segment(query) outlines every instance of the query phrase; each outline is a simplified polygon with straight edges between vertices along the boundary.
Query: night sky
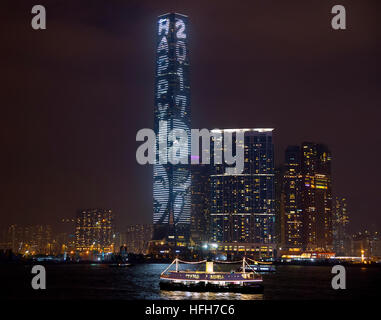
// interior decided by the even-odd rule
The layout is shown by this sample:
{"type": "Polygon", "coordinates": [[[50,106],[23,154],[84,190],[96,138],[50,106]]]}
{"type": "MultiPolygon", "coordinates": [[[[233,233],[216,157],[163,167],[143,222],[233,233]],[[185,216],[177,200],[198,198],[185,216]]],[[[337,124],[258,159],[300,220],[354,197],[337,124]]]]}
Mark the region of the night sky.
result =
{"type": "Polygon", "coordinates": [[[1,165],[0,202],[0,227],[13,223],[57,225],[62,217],[74,217],[77,208],[110,207],[117,215],[119,228],[136,223],[152,223],[152,166],[139,166],[134,156],[139,143],[134,140],[138,129],[153,127],[156,16],[171,11],[187,14],[190,20],[191,103],[193,128],[226,128],[273,127],[277,165],[282,162],[287,145],[311,141],[327,144],[333,155],[333,191],[335,195],[347,197],[352,231],[366,228],[381,231],[380,175],[381,63],[380,8],[376,1],[323,0],[295,1],[276,0],[226,1],[159,1],[131,0],[15,1],[2,2],[0,23],[1,109],[0,125],[1,165]],[[346,5],[348,30],[335,32],[331,27],[331,7],[336,4],[346,5]],[[31,9],[36,3],[45,5],[47,12],[47,30],[36,31],[31,28],[31,9]]]}

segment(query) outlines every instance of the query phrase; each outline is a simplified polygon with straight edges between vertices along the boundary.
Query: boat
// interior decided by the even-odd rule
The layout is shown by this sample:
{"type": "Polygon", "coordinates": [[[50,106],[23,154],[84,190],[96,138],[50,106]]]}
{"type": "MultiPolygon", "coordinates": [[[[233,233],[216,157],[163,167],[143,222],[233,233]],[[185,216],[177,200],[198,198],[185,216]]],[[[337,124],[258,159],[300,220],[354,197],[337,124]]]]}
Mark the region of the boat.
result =
{"type": "Polygon", "coordinates": [[[129,263],[116,263],[112,264],[109,264],[109,267],[116,268],[124,268],[129,267],[132,265],[129,263]]]}
{"type": "MultiPolygon", "coordinates": [[[[247,293],[263,293],[263,280],[260,274],[257,273],[253,270],[247,273],[246,268],[250,268],[245,259],[242,260],[242,272],[215,272],[213,261],[209,261],[205,260],[197,262],[187,262],[176,258],[160,275],[160,290],[177,291],[206,292],[224,292],[247,293]],[[183,271],[179,270],[179,263],[194,264],[206,263],[206,267],[205,271],[193,271],[189,270],[183,271]],[[175,264],[175,270],[169,270],[175,264]]],[[[241,261],[235,261],[231,263],[240,263],[241,261]]]]}

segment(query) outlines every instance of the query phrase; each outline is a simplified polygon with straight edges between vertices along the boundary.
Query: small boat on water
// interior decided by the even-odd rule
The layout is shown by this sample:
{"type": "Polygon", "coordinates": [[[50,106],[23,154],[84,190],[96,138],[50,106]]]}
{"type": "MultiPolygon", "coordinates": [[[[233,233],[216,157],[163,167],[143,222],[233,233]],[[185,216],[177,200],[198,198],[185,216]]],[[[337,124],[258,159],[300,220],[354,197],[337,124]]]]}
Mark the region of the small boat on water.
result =
{"type": "Polygon", "coordinates": [[[109,267],[114,268],[124,268],[129,267],[132,265],[129,263],[116,263],[112,264],[109,264],[109,267]]]}
{"type": "Polygon", "coordinates": [[[213,262],[204,260],[199,262],[188,262],[180,260],[176,258],[161,274],[160,279],[160,290],[177,291],[210,292],[226,292],[249,293],[263,293],[263,280],[260,274],[251,269],[244,258],[242,261],[242,272],[215,272],[213,262]],[[206,263],[206,271],[193,271],[189,270],[183,271],[179,271],[179,263],[194,264],[206,263]],[[174,263],[176,266],[175,270],[169,270],[174,263]],[[247,272],[245,268],[249,268],[251,271],[247,272]]]}

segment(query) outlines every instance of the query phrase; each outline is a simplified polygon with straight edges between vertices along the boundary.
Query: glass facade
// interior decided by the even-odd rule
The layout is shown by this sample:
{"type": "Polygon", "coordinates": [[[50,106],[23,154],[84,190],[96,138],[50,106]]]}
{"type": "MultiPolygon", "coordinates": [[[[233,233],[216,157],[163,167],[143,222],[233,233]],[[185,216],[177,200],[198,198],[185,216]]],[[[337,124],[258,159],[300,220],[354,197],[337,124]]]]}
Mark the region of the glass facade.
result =
{"type": "Polygon", "coordinates": [[[182,14],[170,13],[158,17],[157,24],[156,62],[155,85],[154,130],[157,138],[156,145],[156,163],[154,167],[154,180],[153,189],[154,205],[153,222],[155,226],[154,239],[171,239],[175,241],[186,241],[189,237],[190,215],[191,209],[190,205],[191,197],[190,193],[191,181],[191,176],[189,164],[182,163],[176,164],[169,163],[175,156],[184,159],[188,159],[190,154],[190,127],[191,121],[190,106],[188,35],[188,18],[182,14]],[[176,148],[181,138],[178,130],[184,130],[187,134],[187,140],[180,143],[188,145],[184,148],[176,148]]]}

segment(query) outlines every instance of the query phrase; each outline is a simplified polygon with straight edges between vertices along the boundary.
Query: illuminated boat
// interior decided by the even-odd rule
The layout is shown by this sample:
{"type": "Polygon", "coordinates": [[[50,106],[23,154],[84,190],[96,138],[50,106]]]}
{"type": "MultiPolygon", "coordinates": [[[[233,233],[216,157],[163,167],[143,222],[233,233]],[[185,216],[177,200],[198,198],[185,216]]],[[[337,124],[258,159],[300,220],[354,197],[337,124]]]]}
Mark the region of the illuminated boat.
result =
{"type": "Polygon", "coordinates": [[[205,260],[198,262],[188,262],[180,260],[176,258],[161,274],[160,279],[160,290],[177,291],[210,292],[226,292],[249,293],[263,293],[263,280],[261,276],[251,269],[244,259],[242,261],[242,272],[214,272],[213,263],[205,260]],[[179,263],[193,264],[206,263],[206,271],[179,271],[179,263]],[[176,266],[175,270],[168,270],[175,264],[176,266]],[[247,272],[248,267],[251,271],[247,272]]]}

